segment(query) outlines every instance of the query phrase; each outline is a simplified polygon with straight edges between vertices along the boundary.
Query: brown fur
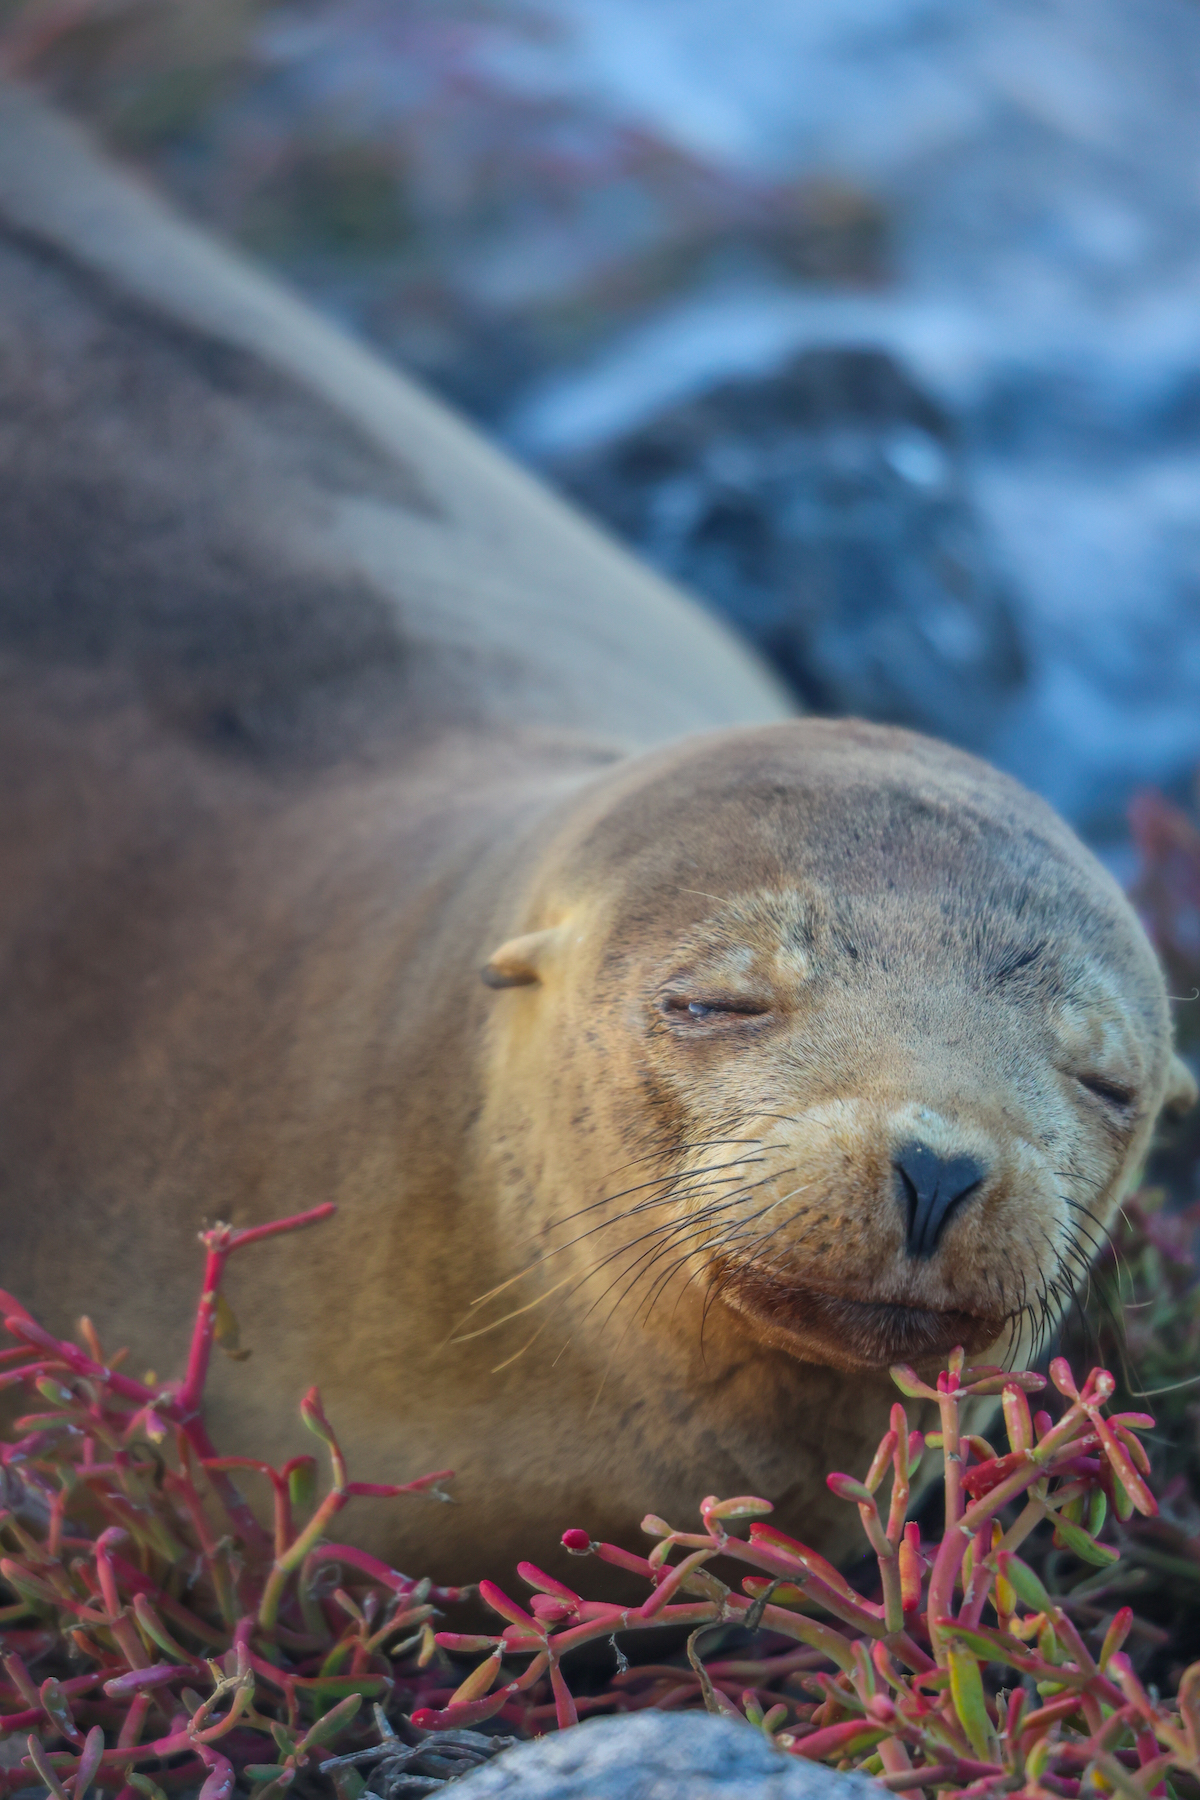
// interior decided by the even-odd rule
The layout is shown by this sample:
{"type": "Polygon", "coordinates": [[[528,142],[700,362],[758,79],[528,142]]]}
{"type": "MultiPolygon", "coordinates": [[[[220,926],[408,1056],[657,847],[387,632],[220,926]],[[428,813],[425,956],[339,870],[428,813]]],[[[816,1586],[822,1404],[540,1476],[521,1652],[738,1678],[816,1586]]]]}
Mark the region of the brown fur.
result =
{"type": "Polygon", "coordinates": [[[481,450],[435,408],[127,191],[23,101],[0,122],[0,219],[7,215],[4,471],[11,544],[0,587],[0,1183],[5,1283],[58,1330],[88,1309],[106,1340],[165,1377],[179,1370],[199,1268],[194,1232],[206,1217],[248,1223],[336,1199],[336,1221],[235,1262],[229,1288],[252,1359],[215,1372],[212,1425],[223,1448],[281,1457],[301,1445],[295,1400],[317,1380],[359,1478],[389,1480],[455,1465],[458,1506],[362,1507],[349,1530],[402,1563],[449,1579],[505,1570],[574,1523],[629,1540],[648,1506],[683,1523],[706,1491],[766,1493],[790,1525],[836,1551],[846,1522],[820,1476],[860,1465],[893,1396],[884,1368],[897,1353],[934,1357],[958,1337],[1015,1356],[1051,1320],[1136,1167],[1163,1099],[1184,1097],[1160,975],[1136,920],[1109,878],[1045,806],[979,762],[914,737],[851,723],[762,723],[618,760],[614,740],[646,745],[691,727],[778,718],[772,686],[712,625],[481,450]],[[967,1146],[988,1168],[931,1259],[905,1258],[892,1156],[914,1131],[946,1152],[967,1146]],[[83,210],[32,239],[27,188],[44,174],[47,214],[69,194],[83,210]],[[28,179],[3,155],[42,132],[28,179]],[[297,343],[322,350],[306,386],[297,343]],[[178,293],[150,291],[186,264],[178,293]]]}
{"type": "Polygon", "coordinates": [[[132,722],[121,765],[141,856],[135,910],[128,905],[130,851],[104,807],[113,773],[95,753],[93,842],[75,841],[69,892],[36,883],[6,992],[10,1085],[5,1130],[8,1265],[21,1294],[61,1329],[84,1307],[141,1362],[177,1367],[196,1273],[192,1236],[202,1214],[252,1221],[335,1197],[341,1213],[318,1234],[265,1247],[235,1272],[230,1291],[255,1357],[219,1378],[213,1431],[229,1448],[281,1456],[298,1443],[294,1396],[317,1379],[361,1477],[382,1480],[455,1465],[461,1506],[438,1516],[416,1507],[359,1526],[393,1556],[459,1576],[539,1551],[571,1520],[628,1539],[646,1508],[686,1518],[705,1491],[764,1492],[792,1524],[834,1542],[823,1471],[860,1465],[892,1396],[884,1368],[899,1355],[929,1358],[959,1341],[1013,1355],[1055,1317],[1137,1165],[1173,1076],[1162,977],[1118,889],[1045,807],[979,762],[900,732],[804,721],[655,752],[600,776],[524,746],[442,739],[400,772],[328,777],[293,794],[154,748],[141,763],[132,722]],[[890,1157],[912,1132],[984,1155],[990,1172],[928,1263],[906,1260],[890,1157]],[[544,930],[534,981],[496,993],[477,974],[499,943],[544,930]],[[693,1022],[673,1008],[692,995],[767,1007],[693,1022]],[[1123,1107],[1084,1089],[1081,1075],[1130,1089],[1123,1107]]]}

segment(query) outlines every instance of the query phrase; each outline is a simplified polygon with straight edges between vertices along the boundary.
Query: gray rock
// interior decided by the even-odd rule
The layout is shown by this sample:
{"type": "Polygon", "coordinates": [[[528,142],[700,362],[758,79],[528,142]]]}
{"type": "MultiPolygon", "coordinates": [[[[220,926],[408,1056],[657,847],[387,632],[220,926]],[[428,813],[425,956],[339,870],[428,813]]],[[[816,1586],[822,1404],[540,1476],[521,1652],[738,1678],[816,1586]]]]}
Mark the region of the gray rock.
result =
{"type": "Polygon", "coordinates": [[[878,1800],[880,1789],[864,1777],[841,1774],[776,1751],[754,1728],[705,1714],[646,1711],[623,1717],[598,1719],[511,1749],[454,1786],[454,1800],[646,1800],[878,1800]]]}

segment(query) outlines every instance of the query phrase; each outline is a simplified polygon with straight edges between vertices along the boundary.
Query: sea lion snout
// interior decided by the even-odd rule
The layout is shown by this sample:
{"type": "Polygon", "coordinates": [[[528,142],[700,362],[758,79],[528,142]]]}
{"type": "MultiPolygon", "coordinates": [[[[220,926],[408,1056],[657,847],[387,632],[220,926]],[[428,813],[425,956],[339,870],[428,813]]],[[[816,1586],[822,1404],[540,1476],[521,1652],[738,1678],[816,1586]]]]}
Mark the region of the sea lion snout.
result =
{"type": "Polygon", "coordinates": [[[797,1359],[863,1371],[942,1356],[958,1342],[976,1353],[1018,1332],[1030,1289],[1029,1251],[1056,1233],[1054,1184],[1034,1147],[1007,1146],[997,1131],[997,1106],[965,1076],[953,1107],[948,1097],[939,1110],[889,1093],[845,1097],[744,1124],[754,1143],[749,1157],[721,1173],[729,1184],[715,1202],[707,1188],[692,1213],[699,1228],[711,1217],[718,1229],[703,1233],[720,1295],[758,1332],[797,1359]]]}

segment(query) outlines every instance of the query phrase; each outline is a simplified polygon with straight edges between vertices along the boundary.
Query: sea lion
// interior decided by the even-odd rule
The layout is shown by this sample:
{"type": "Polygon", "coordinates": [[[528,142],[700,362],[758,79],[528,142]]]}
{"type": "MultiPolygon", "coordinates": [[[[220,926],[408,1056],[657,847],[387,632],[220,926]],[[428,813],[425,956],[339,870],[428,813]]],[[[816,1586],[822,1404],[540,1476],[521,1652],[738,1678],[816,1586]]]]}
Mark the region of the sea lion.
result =
{"type": "Polygon", "coordinates": [[[718,627],[577,524],[421,398],[97,166],[71,137],[22,100],[0,123],[0,217],[6,216],[7,442],[0,781],[0,1176],[5,1286],[59,1331],[86,1308],[105,1339],[166,1376],[179,1366],[198,1277],[195,1231],[204,1218],[260,1221],[335,1199],[333,1222],[245,1254],[228,1285],[252,1359],[215,1371],[210,1421],[220,1447],[278,1459],[304,1444],[294,1402],[316,1380],[358,1479],[395,1480],[454,1465],[457,1507],[362,1505],[345,1530],[408,1568],[458,1580],[541,1559],[567,1524],[630,1542],[647,1507],[683,1524],[704,1492],[762,1492],[788,1525],[835,1554],[853,1537],[822,1476],[862,1465],[893,1396],[885,1366],[900,1355],[931,1367],[951,1345],[1017,1358],[1053,1321],[1142,1157],[1158,1109],[1195,1091],[1172,1053],[1163,980],[1136,919],[1110,878],[1047,807],[983,763],[920,738],[863,724],[780,720],[778,693],[718,627]],[[322,351],[319,396],[301,380],[298,346],[322,351]],[[466,653],[475,618],[489,654],[466,653]]]}
{"type": "Polygon", "coordinates": [[[689,740],[600,772],[491,735],[435,741],[404,769],[336,775],[286,794],[154,756],[125,758],[147,845],[159,831],[170,846],[137,872],[134,916],[127,865],[91,873],[42,931],[27,930],[8,994],[6,1033],[22,1064],[6,1120],[6,1267],[25,1301],[60,1329],[80,1310],[161,1370],[178,1360],[197,1269],[189,1245],[204,1212],[252,1222],[335,1198],[341,1212],[318,1236],[277,1242],[233,1270],[229,1292],[255,1355],[216,1383],[213,1434],[228,1449],[280,1458],[298,1445],[293,1399],[317,1380],[359,1477],[380,1480],[457,1467],[459,1507],[363,1513],[357,1529],[394,1559],[458,1579],[538,1554],[571,1522],[628,1542],[646,1509],[682,1521],[705,1492],[758,1492],[776,1503],[781,1521],[838,1550],[849,1533],[822,1480],[829,1467],[860,1469],[895,1397],[885,1369],[900,1357],[930,1369],[958,1341],[979,1357],[1023,1357],[1060,1312],[1139,1164],[1160,1106],[1190,1098],[1154,956],[1119,889],[1045,805],[981,763],[923,739],[863,724],[799,721],[689,740]],[[182,835],[167,823],[183,789],[191,812],[182,835]]]}

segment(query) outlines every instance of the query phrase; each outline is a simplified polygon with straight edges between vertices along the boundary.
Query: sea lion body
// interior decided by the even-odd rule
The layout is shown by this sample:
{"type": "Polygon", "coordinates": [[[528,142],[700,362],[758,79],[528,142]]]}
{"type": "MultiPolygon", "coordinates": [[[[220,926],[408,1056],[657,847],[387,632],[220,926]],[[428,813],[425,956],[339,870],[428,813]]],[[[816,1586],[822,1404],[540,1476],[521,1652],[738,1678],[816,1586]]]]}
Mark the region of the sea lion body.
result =
{"type": "Polygon", "coordinates": [[[27,876],[5,987],[4,1227],[6,1284],[50,1327],[67,1333],[87,1310],[110,1348],[128,1343],[134,1367],[167,1376],[182,1367],[200,1271],[196,1229],[218,1217],[254,1224],[335,1199],[338,1217],[300,1238],[277,1240],[233,1262],[227,1288],[250,1360],[216,1365],[210,1387],[210,1428],[221,1449],[281,1460],[307,1447],[295,1403],[317,1382],[358,1479],[394,1480],[453,1466],[457,1506],[357,1504],[351,1530],[402,1566],[461,1580],[551,1547],[571,1521],[629,1541],[650,1506],[689,1516],[707,1490],[796,1492],[825,1542],[840,1510],[822,1495],[824,1469],[858,1462],[890,1385],[876,1379],[877,1405],[844,1405],[845,1378],[757,1347],[737,1328],[732,1355],[712,1324],[702,1344],[689,1311],[658,1339],[625,1307],[605,1329],[604,1283],[477,1338],[466,1335],[508,1308],[473,1309],[477,1298],[533,1269],[513,1292],[523,1307],[565,1273],[552,1224],[629,1185],[621,1169],[647,1152],[637,1123],[561,1122],[553,1071],[526,1030],[531,994],[489,990],[478,971],[529,905],[530,877],[555,850],[603,764],[559,744],[437,739],[402,769],[365,781],[336,772],[291,794],[181,749],[173,758],[135,715],[114,751],[111,722],[93,738],[77,800],[98,828],[92,843],[73,845],[73,882],[61,891],[62,839],[50,832],[27,876]],[[115,786],[123,792],[127,835],[99,840],[115,786]],[[529,1353],[513,1356],[546,1316],[549,1326],[529,1353]]]}
{"type": "Polygon", "coordinates": [[[900,1355],[932,1366],[951,1345],[1016,1357],[1051,1323],[1135,1171],[1163,1099],[1185,1099],[1160,973],[1136,919],[1109,878],[1047,807],[981,763],[910,735],[852,723],[788,721],[777,689],[720,629],[537,492],[420,396],[127,188],[22,98],[0,108],[0,217],[6,217],[3,662],[0,707],[0,1179],[5,1287],[59,1331],[88,1310],[105,1341],[166,1378],[180,1369],[199,1272],[196,1229],[219,1216],[244,1225],[336,1200],[332,1222],[244,1253],[228,1279],[250,1361],[218,1365],[211,1386],[211,1428],[221,1449],[279,1459],[304,1446],[295,1401],[317,1381],[358,1480],[400,1480],[454,1466],[458,1506],[361,1504],[345,1529],[406,1567],[454,1580],[543,1559],[565,1525],[631,1541],[647,1508],[684,1525],[705,1492],[765,1494],[784,1525],[836,1553],[855,1537],[823,1474],[862,1466],[895,1398],[885,1368],[900,1355]]]}
{"type": "MultiPolygon", "coordinates": [[[[336,1199],[337,1219],[245,1255],[228,1288],[253,1359],[216,1371],[211,1426],[222,1448],[280,1459],[302,1447],[294,1398],[318,1381],[359,1479],[390,1480],[455,1466],[459,1506],[363,1509],[355,1530],[398,1562],[458,1578],[541,1554],[570,1522],[628,1542],[645,1510],[684,1520],[705,1492],[760,1492],[791,1527],[838,1551],[854,1536],[822,1478],[831,1467],[861,1468],[895,1395],[885,1368],[899,1358],[931,1368],[956,1341],[980,1355],[1018,1356],[1059,1312],[1138,1164],[1173,1075],[1161,976],[1120,893],[1046,807],[980,763],[922,739],[867,726],[800,722],[695,740],[606,768],[574,748],[488,735],[436,740],[389,773],[334,772],[291,793],[184,754],[174,771],[158,746],[120,762],[142,854],[121,843],[47,917],[30,910],[6,993],[6,1030],[22,1054],[5,1121],[8,1262],[22,1299],[60,1331],[86,1306],[106,1337],[164,1373],[180,1365],[198,1270],[193,1234],[204,1216],[253,1223],[336,1199]],[[910,1202],[897,1162],[914,1142],[979,1174],[928,1244],[907,1242],[910,1202]]],[[[100,796],[113,776],[93,755],[100,796]]]]}

